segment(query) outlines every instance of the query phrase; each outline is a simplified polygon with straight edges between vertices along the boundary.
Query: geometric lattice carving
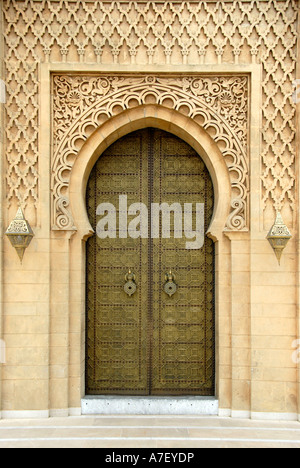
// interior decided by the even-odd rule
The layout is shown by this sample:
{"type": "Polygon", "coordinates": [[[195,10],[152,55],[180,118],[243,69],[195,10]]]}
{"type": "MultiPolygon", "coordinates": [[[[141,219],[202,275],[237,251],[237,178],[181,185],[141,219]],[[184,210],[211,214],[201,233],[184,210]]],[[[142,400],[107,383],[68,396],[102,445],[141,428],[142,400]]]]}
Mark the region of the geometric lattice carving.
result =
{"type": "Polygon", "coordinates": [[[38,135],[39,116],[39,83],[38,66],[40,62],[105,64],[110,65],[172,65],[227,64],[244,64],[260,61],[263,73],[262,118],[263,125],[262,140],[262,200],[264,208],[281,209],[295,213],[295,157],[296,153],[295,134],[295,103],[292,98],[296,67],[297,25],[298,8],[295,0],[237,1],[168,1],[130,2],[54,0],[3,0],[2,4],[4,19],[4,57],[7,91],[6,117],[6,159],[7,201],[26,205],[31,200],[36,207],[38,200],[38,162],[40,155],[38,135]]]}
{"type": "Polygon", "coordinates": [[[194,76],[190,78],[179,76],[142,75],[126,76],[91,75],[87,76],[55,75],[53,79],[53,120],[54,124],[53,131],[54,143],[52,169],[53,215],[53,227],[60,229],[74,229],[72,217],[68,210],[68,187],[71,170],[78,152],[90,133],[97,129],[104,121],[126,109],[149,103],[153,103],[172,108],[200,122],[202,126],[215,140],[219,145],[230,172],[232,181],[232,210],[227,225],[228,230],[239,230],[247,228],[249,185],[248,150],[247,146],[248,124],[248,76],[233,77],[221,76],[216,77],[202,76],[194,76]]]}

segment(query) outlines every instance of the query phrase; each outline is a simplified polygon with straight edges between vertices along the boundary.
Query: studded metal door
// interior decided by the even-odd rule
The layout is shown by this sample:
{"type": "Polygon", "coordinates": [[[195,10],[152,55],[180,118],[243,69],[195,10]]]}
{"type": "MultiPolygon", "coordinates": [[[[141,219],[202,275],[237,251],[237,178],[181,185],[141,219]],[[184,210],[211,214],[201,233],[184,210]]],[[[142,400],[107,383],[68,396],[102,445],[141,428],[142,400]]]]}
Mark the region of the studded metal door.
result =
{"type": "MultiPolygon", "coordinates": [[[[153,236],[153,225],[151,230],[151,204],[176,203],[184,208],[186,204],[204,203],[205,233],[208,228],[213,212],[214,198],[212,181],[202,160],[189,145],[171,134],[155,129],[146,129],[131,134],[116,142],[100,157],[91,174],[87,190],[87,207],[90,220],[95,232],[101,216],[97,215],[97,207],[103,203],[109,203],[115,207],[115,236],[101,240],[96,234],[87,243],[87,318],[86,349],[86,394],[161,395],[214,395],[214,244],[207,236],[201,249],[187,249],[187,239],[184,234],[184,221],[181,236],[174,232],[174,217],[170,216],[170,238],[163,235],[161,218],[158,235],[153,236]],[[148,234],[134,239],[128,235],[126,217],[129,225],[134,217],[127,214],[127,208],[134,203],[142,203],[148,207],[148,234]],[[134,289],[125,291],[124,284],[133,279],[134,289]],[[127,195],[127,204],[120,204],[120,196],[127,195]]],[[[196,214],[194,210],[193,221],[194,226],[196,214]]]]}

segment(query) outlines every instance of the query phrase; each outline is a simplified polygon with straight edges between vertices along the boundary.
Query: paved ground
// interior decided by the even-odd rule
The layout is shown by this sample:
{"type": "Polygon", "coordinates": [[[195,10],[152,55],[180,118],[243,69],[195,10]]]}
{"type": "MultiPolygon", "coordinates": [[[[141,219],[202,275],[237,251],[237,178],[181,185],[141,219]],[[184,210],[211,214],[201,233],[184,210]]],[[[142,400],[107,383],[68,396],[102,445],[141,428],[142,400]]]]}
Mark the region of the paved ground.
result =
{"type": "Polygon", "coordinates": [[[175,448],[300,448],[300,422],[267,422],[214,417],[191,417],[139,416],[83,416],[76,418],[58,418],[34,420],[0,420],[0,448],[175,448]]]}

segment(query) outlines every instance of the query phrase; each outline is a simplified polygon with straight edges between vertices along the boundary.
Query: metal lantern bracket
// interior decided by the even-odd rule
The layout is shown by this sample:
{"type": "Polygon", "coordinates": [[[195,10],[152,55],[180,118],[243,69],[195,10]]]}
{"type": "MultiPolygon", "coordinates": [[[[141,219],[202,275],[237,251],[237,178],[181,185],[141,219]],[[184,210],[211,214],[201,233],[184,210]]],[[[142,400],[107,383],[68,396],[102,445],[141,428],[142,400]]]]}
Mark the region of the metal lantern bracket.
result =
{"type": "Polygon", "coordinates": [[[19,208],[16,215],[14,219],[10,224],[5,234],[6,234],[10,241],[12,245],[16,250],[22,264],[25,251],[31,242],[34,234],[28,222],[25,218],[23,212],[21,208],[19,208]]]}
{"type": "Polygon", "coordinates": [[[267,237],[274,251],[280,265],[282,254],[292,236],[288,228],[285,224],[282,217],[281,213],[277,212],[275,224],[272,227],[267,237]]]}

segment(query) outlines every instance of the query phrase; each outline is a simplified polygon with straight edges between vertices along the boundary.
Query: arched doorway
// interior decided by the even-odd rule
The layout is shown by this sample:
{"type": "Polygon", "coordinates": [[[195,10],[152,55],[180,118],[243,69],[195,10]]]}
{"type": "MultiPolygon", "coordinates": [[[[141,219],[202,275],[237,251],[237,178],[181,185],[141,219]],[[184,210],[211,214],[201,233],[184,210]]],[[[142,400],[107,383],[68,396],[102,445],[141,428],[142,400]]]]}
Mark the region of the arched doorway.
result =
{"type": "Polygon", "coordinates": [[[204,221],[203,234],[207,231],[213,214],[214,200],[213,184],[208,171],[200,156],[188,144],[171,134],[157,129],[148,128],[128,135],[119,140],[106,150],[98,160],[91,173],[87,188],[87,209],[90,222],[96,233],[87,243],[87,269],[86,394],[113,395],[215,395],[214,280],[214,243],[206,235],[202,246],[201,236],[197,239],[195,227],[199,218],[204,221]],[[161,207],[165,203],[169,207],[157,221],[153,215],[155,205],[161,207]],[[147,215],[141,216],[142,205],[147,209],[147,215]]]}

